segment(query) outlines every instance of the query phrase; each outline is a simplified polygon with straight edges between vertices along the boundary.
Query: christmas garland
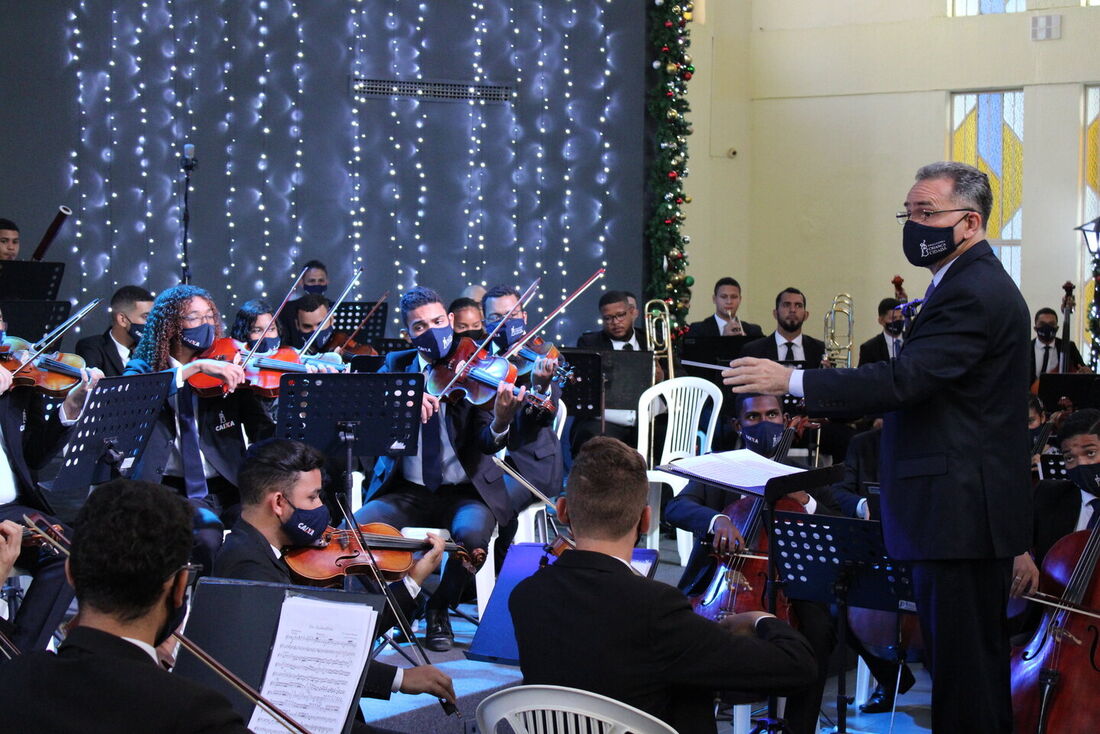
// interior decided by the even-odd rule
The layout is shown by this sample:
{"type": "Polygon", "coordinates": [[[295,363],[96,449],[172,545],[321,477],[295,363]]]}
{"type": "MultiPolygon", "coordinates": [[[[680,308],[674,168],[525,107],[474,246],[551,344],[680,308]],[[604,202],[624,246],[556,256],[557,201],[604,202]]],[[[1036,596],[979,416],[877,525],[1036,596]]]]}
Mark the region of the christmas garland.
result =
{"type": "Polygon", "coordinates": [[[688,261],[685,251],[691,237],[681,234],[681,226],[686,217],[682,207],[692,199],[683,193],[683,179],[689,174],[687,137],[693,131],[685,115],[691,110],[686,98],[687,84],[694,74],[691,57],[687,52],[690,45],[688,25],[693,15],[693,3],[670,0],[654,0],[649,12],[650,41],[654,49],[653,67],[656,71],[656,83],[649,93],[647,107],[655,125],[655,148],[650,173],[649,191],[651,214],[645,230],[650,259],[648,296],[664,300],[670,312],[672,333],[677,337],[687,330],[686,322],[694,279],[686,274],[688,261]]]}

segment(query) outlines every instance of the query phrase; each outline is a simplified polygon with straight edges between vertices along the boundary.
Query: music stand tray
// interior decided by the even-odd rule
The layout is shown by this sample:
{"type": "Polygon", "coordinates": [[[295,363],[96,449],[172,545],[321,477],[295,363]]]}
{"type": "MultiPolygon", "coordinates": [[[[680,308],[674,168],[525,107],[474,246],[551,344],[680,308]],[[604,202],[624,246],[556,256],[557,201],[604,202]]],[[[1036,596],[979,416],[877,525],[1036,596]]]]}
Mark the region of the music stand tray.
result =
{"type": "Polygon", "coordinates": [[[276,433],[278,437],[301,441],[333,457],[346,446],[345,430],[353,434],[357,456],[401,456],[417,454],[424,383],[423,373],[394,373],[306,374],[290,373],[282,375],[276,433]]]}
{"type": "MultiPolygon", "coordinates": [[[[369,311],[375,306],[377,302],[344,302],[335,312],[333,319],[336,330],[350,333],[354,331],[369,311]]],[[[381,305],[362,328],[356,338],[358,343],[371,343],[375,340],[384,338],[385,334],[387,314],[386,301],[381,305]]]]}
{"type": "Polygon", "coordinates": [[[604,395],[602,356],[598,351],[563,348],[561,351],[565,359],[573,368],[573,378],[562,389],[561,399],[567,406],[569,416],[578,419],[598,418],[602,416],[604,395]]]}
{"type": "Polygon", "coordinates": [[[65,262],[0,261],[0,291],[6,300],[55,301],[57,297],[65,268],[65,262]]]}
{"type": "Polygon", "coordinates": [[[119,476],[128,476],[146,446],[175,378],[174,371],[164,371],[147,374],[100,379],[90,395],[78,423],[71,429],[61,468],[56,479],[41,486],[51,492],[77,490],[86,491],[89,486],[99,484],[119,476]]]}

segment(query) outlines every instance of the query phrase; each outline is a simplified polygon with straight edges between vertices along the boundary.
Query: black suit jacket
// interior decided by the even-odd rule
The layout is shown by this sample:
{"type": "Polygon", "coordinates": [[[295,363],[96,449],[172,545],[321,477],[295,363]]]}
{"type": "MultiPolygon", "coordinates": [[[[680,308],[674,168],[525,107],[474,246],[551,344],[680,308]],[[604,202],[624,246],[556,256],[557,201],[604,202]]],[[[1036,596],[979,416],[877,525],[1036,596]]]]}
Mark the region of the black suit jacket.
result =
{"type": "Polygon", "coordinates": [[[1035,489],[1034,500],[1034,532],[1032,549],[1034,553],[1037,565],[1041,565],[1050,548],[1063,537],[1075,531],[1082,507],[1081,492],[1073,482],[1058,480],[1045,480],[1038,483],[1035,489]]]}
{"type": "Polygon", "coordinates": [[[44,466],[63,446],[70,430],[62,425],[57,411],[45,416],[43,398],[34,389],[16,389],[0,394],[0,426],[3,432],[4,450],[16,481],[17,503],[49,514],[53,512],[46,498],[36,484],[36,471],[44,466]]]}
{"type": "Polygon", "coordinates": [[[913,320],[898,359],[855,368],[806,371],[803,383],[809,413],[871,414],[885,412],[880,466],[883,529],[889,554],[899,560],[1011,558],[1030,546],[1032,525],[1026,393],[1030,322],[1026,302],[985,241],[971,247],[954,261],[913,320]]]}
{"type": "MultiPolygon", "coordinates": [[[[506,460],[545,495],[555,497],[562,491],[563,475],[563,455],[560,441],[552,425],[552,420],[541,414],[524,408],[518,412],[508,433],[506,460]]],[[[556,401],[560,399],[562,389],[555,383],[551,383],[551,397],[556,401]]]]}
{"type": "MultiPolygon", "coordinates": [[[[247,431],[250,441],[255,442],[273,436],[275,427],[253,392],[242,388],[224,397],[199,398],[196,419],[198,424],[200,448],[204,456],[218,474],[235,486],[245,451],[245,437],[241,430],[247,431]]],[[[135,478],[160,484],[177,437],[175,412],[177,395],[173,389],[151,432],[150,439],[134,471],[135,478]]],[[[141,359],[130,359],[124,374],[145,374],[152,371],[149,365],[141,359]]]]}
{"type": "MultiPolygon", "coordinates": [[[[694,322],[689,325],[687,336],[712,337],[716,337],[722,335],[715,320],[713,314],[702,321],[694,322]]],[[[741,325],[744,332],[744,336],[751,337],[763,337],[763,333],[762,328],[758,325],[741,320],[741,325]]]]}
{"type": "Polygon", "coordinates": [[[85,337],[77,342],[75,352],[84,359],[88,367],[94,367],[100,369],[106,377],[116,377],[122,375],[125,368],[109,330],[102,334],[85,337]]]}
{"type": "Polygon", "coordinates": [[[860,345],[858,366],[883,361],[889,361],[891,357],[889,345],[884,334],[880,333],[860,345]]]}
{"type": "MultiPolygon", "coordinates": [[[[1082,357],[1075,343],[1070,340],[1067,352],[1067,371],[1071,373],[1075,371],[1084,364],[1082,357]]],[[[1029,383],[1034,382],[1037,376],[1037,369],[1039,365],[1036,364],[1035,345],[1036,339],[1032,339],[1030,345],[1030,349],[1029,353],[1030,357],[1029,363],[1030,367],[1029,379],[1029,383]]],[[[1060,357],[1063,347],[1063,340],[1056,337],[1053,344],[1054,349],[1050,355],[1054,365],[1060,365],[1060,357]]]]}
{"type": "MultiPolygon", "coordinates": [[[[514,514],[509,503],[502,470],[492,462],[491,456],[505,446],[507,435],[497,441],[491,433],[492,414],[465,400],[446,406],[446,414],[448,433],[454,451],[470,480],[500,525],[508,524],[514,514]]],[[[365,502],[387,491],[402,474],[402,457],[378,457],[375,463],[373,476],[365,497],[365,502]]],[[[419,371],[418,350],[413,349],[389,353],[380,372],[402,372],[415,373],[419,371]]]]}
{"type": "Polygon", "coordinates": [[[789,693],[810,685],[817,674],[812,650],[804,638],[783,622],[773,619],[760,620],[754,635],[733,636],[717,624],[695,614],[685,596],[674,587],[634,575],[621,560],[599,553],[572,549],[516,586],[509,600],[525,683],[569,686],[602,694],[649,712],[683,733],[716,732],[713,708],[715,690],[789,693]]]}
{"type": "MultiPolygon", "coordinates": [[[[214,577],[284,584],[296,584],[285,559],[275,556],[265,536],[243,518],[238,520],[216,555],[212,573],[214,577]]],[[[372,661],[368,665],[368,669],[362,692],[363,696],[380,699],[389,699],[396,669],[393,665],[372,661]]],[[[387,585],[406,618],[412,614],[415,603],[403,581],[387,585]]],[[[378,631],[385,631],[396,625],[396,618],[388,604],[379,614],[378,631]]],[[[368,589],[377,590],[376,585],[365,576],[359,577],[368,589]]]]}
{"type": "MultiPolygon", "coordinates": [[[[614,348],[610,337],[602,330],[584,332],[577,340],[577,348],[596,350],[611,350],[614,348]]],[[[641,351],[646,349],[646,336],[644,330],[634,326],[634,335],[641,351]]]]}
{"type": "MultiPolygon", "coordinates": [[[[758,340],[747,343],[742,349],[742,356],[769,359],[777,362],[780,358],[774,332],[758,340]]],[[[805,369],[815,369],[820,367],[825,354],[825,347],[823,342],[803,333],[802,338],[802,343],[805,359],[805,369]]]]}
{"type": "Polygon", "coordinates": [[[3,730],[10,732],[63,732],[155,734],[195,733],[212,734],[244,734],[248,732],[241,718],[222,695],[206,687],[165,671],[144,651],[127,641],[105,632],[87,627],[77,627],[71,631],[56,654],[44,651],[25,653],[12,661],[0,664],[0,708],[3,712],[3,730]]]}

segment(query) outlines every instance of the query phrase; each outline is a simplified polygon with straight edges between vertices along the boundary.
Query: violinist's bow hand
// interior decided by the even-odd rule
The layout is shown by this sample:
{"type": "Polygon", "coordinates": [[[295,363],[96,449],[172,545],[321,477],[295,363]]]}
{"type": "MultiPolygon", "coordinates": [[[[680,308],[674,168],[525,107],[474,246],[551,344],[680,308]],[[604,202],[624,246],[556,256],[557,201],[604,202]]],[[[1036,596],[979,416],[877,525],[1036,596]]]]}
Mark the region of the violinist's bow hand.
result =
{"type": "Polygon", "coordinates": [[[755,627],[759,619],[775,617],[772,614],[760,611],[750,611],[736,614],[723,618],[719,623],[729,632],[736,635],[749,635],[754,633],[755,627]]]}
{"type": "Polygon", "coordinates": [[[1013,563],[1013,577],[1010,589],[1010,597],[1015,598],[1020,598],[1037,589],[1040,574],[1029,552],[1025,552],[1014,558],[1013,563]]]}
{"type": "Polygon", "coordinates": [[[456,697],[451,678],[433,665],[422,665],[403,669],[403,678],[400,688],[401,693],[414,694],[427,693],[453,704],[456,704],[456,697]]]}
{"type": "Polygon", "coordinates": [[[526,394],[526,386],[520,388],[519,393],[513,393],[513,384],[503,381],[498,386],[494,407],[494,415],[492,430],[498,434],[504,433],[510,425],[518,410],[523,405],[526,394]]]}
{"type": "Polygon", "coordinates": [[[428,576],[438,568],[443,556],[445,543],[441,537],[432,533],[427,533],[427,539],[431,544],[431,548],[423,553],[416,561],[409,572],[409,577],[418,585],[422,585],[428,576]]]}
{"type": "Polygon", "coordinates": [[[226,383],[228,392],[232,392],[245,381],[245,370],[238,364],[221,360],[209,359],[199,359],[189,365],[193,365],[198,371],[217,378],[226,383]]]}
{"type": "Polygon", "coordinates": [[[92,391],[100,379],[104,377],[104,373],[96,368],[83,368],[81,372],[81,382],[69,392],[63,404],[65,415],[69,420],[75,420],[80,417],[88,394],[92,391]]]}
{"type": "Polygon", "coordinates": [[[8,390],[11,386],[13,378],[12,373],[5,368],[0,367],[0,394],[2,394],[8,390]]]}
{"type": "Polygon", "coordinates": [[[732,522],[726,515],[718,515],[714,521],[712,545],[716,551],[723,554],[733,552],[738,552],[744,550],[746,546],[744,539],[738,528],[732,522]]]}
{"type": "Polygon", "coordinates": [[[733,361],[730,368],[721,372],[724,384],[732,387],[734,393],[758,393],[772,395],[781,395],[786,394],[793,369],[769,360],[745,357],[733,361]]]}
{"type": "Polygon", "coordinates": [[[12,570],[22,550],[22,541],[23,527],[10,520],[0,521],[0,583],[5,582],[12,570]]]}
{"type": "Polygon", "coordinates": [[[422,423],[427,423],[435,413],[439,412],[439,407],[440,401],[437,397],[426,392],[423,393],[421,416],[422,423]]]}

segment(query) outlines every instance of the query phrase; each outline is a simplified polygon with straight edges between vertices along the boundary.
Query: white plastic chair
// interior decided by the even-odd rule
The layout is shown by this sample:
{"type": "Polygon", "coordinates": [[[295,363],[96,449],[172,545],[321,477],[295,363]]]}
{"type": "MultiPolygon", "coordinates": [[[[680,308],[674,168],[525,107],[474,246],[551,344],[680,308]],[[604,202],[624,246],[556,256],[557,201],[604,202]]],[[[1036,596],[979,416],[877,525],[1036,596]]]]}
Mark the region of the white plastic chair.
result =
{"type": "MultiPolygon", "coordinates": [[[[655,385],[643,392],[639,399],[637,412],[638,450],[645,458],[649,467],[661,465],[673,459],[710,453],[718,416],[723,400],[721,390],[709,381],[694,377],[678,377],[655,385]],[[661,447],[654,446],[654,456],[649,455],[651,419],[655,415],[654,404],[663,398],[668,418],[664,441],[661,447]],[[701,441],[698,437],[703,409],[709,400],[713,404],[701,441]]],[[[650,492],[649,503],[652,509],[652,525],[646,536],[646,548],[659,549],[660,497],[662,483],[670,484],[676,494],[686,486],[686,481],[670,481],[669,476],[662,472],[650,473],[650,492]]],[[[686,564],[686,555],[680,561],[686,564]]],[[[690,536],[686,547],[690,549],[690,536]]],[[[678,532],[678,549],[681,547],[678,532]]]]}
{"type": "Polygon", "coordinates": [[[479,705],[476,712],[478,731],[484,734],[496,734],[498,722],[507,721],[516,734],[572,734],[576,732],[599,731],[605,734],[676,734],[675,729],[649,714],[608,697],[582,690],[559,686],[543,685],[527,685],[504,689],[488,696],[479,705]]]}

